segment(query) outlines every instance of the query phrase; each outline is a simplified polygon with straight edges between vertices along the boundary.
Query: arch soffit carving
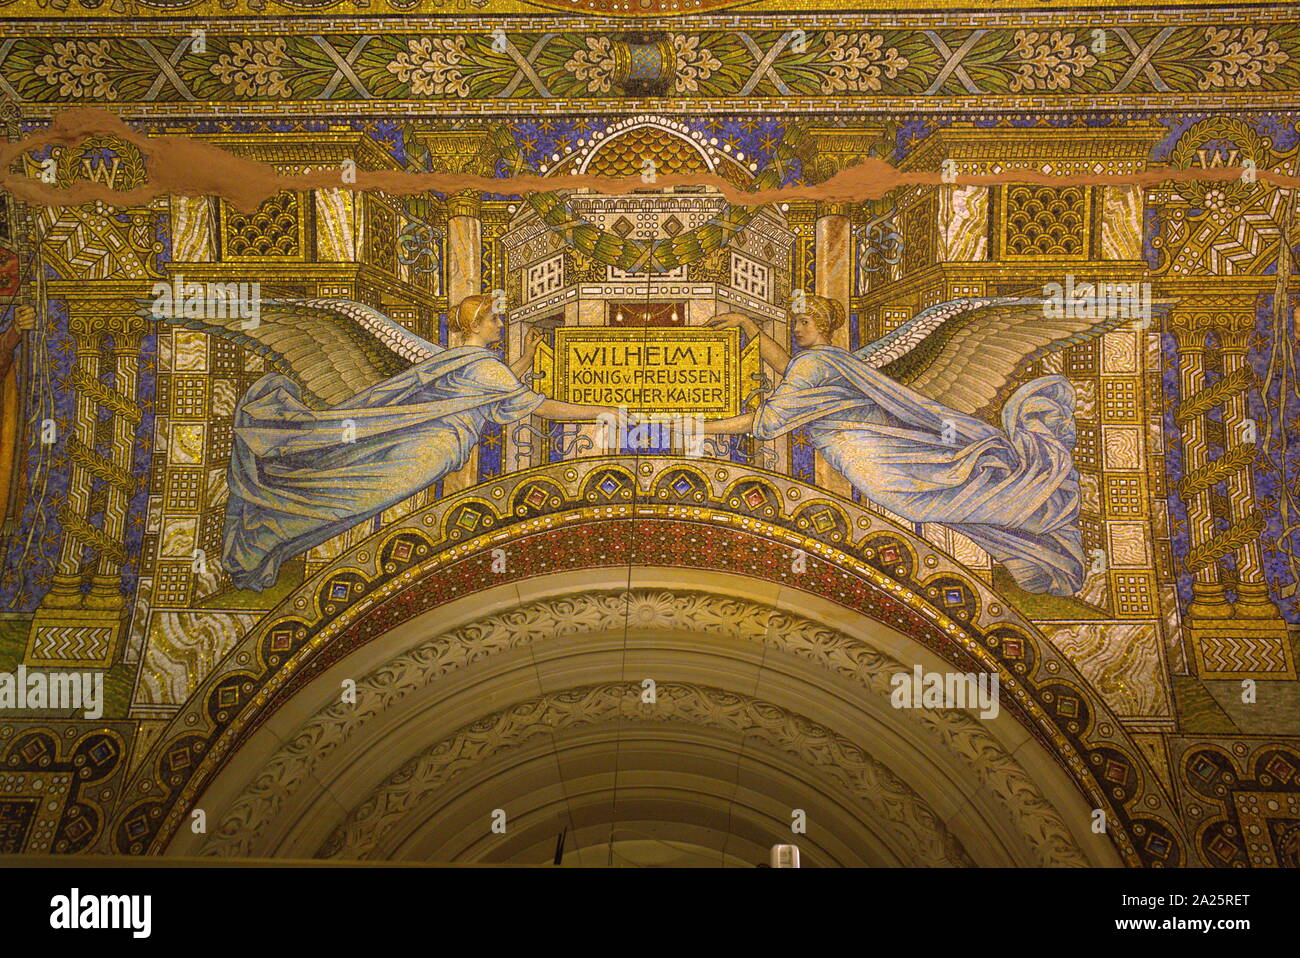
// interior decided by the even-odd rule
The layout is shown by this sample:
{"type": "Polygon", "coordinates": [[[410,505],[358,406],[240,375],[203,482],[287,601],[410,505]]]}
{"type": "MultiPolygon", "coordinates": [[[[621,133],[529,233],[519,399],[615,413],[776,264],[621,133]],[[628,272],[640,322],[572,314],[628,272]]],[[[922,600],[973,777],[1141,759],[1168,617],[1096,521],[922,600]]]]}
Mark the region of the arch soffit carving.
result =
{"type": "Polygon", "coordinates": [[[851,501],[836,501],[856,529],[868,530],[857,542],[821,540],[805,521],[797,528],[784,503],[826,494],[789,477],[746,468],[775,493],[766,505],[721,498],[737,470],[730,464],[715,464],[714,484],[702,504],[643,502],[671,471],[699,463],[662,458],[639,463],[627,457],[636,470],[599,501],[595,473],[612,465],[603,459],[553,464],[495,480],[417,511],[368,538],[293,592],[232,649],[162,734],[138,769],[107,844],[135,855],[164,847],[199,788],[280,699],[362,644],[420,613],[505,580],[520,582],[551,570],[661,565],[719,569],[764,583],[823,596],[850,615],[865,615],[906,634],[962,671],[998,671],[1003,681],[1004,704],[1055,756],[1097,808],[1109,808],[1110,832],[1128,862],[1177,864],[1185,844],[1163,788],[1109,709],[1057,650],[993,590],[946,554],[899,526],[851,501]],[[484,514],[484,501],[511,502],[534,479],[560,486],[570,500],[546,515],[484,514]],[[504,542],[518,552],[520,573],[490,576],[490,550],[504,542]],[[461,530],[447,519],[464,507],[478,510],[465,536],[436,542],[429,530],[461,530]],[[787,572],[789,551],[803,548],[812,574],[797,581],[787,572]],[[1068,698],[1072,718],[1051,703],[1068,698]],[[1140,824],[1135,836],[1125,826],[1131,819],[1140,824]],[[1146,853],[1133,842],[1143,837],[1146,853]]]}
{"type": "MultiPolygon", "coordinates": [[[[631,591],[583,592],[527,602],[461,625],[382,661],[357,682],[355,704],[335,702],[308,717],[230,804],[204,848],[204,853],[243,856],[268,853],[255,842],[283,803],[285,795],[311,780],[324,781],[320,768],[339,746],[355,741],[370,720],[394,708],[405,697],[426,690],[444,676],[495,656],[553,639],[616,632],[626,623],[633,632],[665,636],[673,631],[732,638],[770,648],[846,680],[884,709],[891,691],[891,676],[908,668],[862,641],[799,615],[750,600],[706,593],[640,589],[631,591]]],[[[982,722],[960,710],[891,710],[887,713],[920,733],[917,737],[940,749],[971,778],[970,789],[986,788],[1031,847],[1038,865],[1078,865],[1087,863],[1070,832],[1029,774],[982,722]]],[[[326,676],[320,682],[328,695],[338,683],[326,676]]],[[[475,720],[496,726],[501,712],[475,720]]]]}

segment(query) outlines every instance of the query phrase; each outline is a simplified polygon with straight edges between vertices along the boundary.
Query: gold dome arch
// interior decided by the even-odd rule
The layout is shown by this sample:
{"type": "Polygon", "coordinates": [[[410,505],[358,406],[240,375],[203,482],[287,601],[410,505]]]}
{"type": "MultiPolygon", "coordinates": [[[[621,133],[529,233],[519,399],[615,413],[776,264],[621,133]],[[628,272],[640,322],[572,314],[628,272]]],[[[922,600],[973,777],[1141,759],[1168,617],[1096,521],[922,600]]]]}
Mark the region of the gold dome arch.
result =
{"type": "Polygon", "coordinates": [[[665,175],[714,172],[714,164],[710,157],[693,141],[661,126],[647,124],[630,130],[602,143],[588,155],[580,170],[587,174],[613,177],[638,175],[642,170],[646,159],[652,160],[658,172],[665,175]]]}
{"type": "Polygon", "coordinates": [[[622,120],[594,133],[590,139],[580,140],[572,151],[562,156],[553,156],[549,164],[541,164],[540,170],[550,176],[571,175],[592,175],[610,177],[639,176],[643,171],[644,159],[654,160],[656,175],[717,174],[736,186],[749,187],[758,169],[756,158],[740,152],[733,152],[728,144],[719,145],[718,139],[670,118],[641,115],[622,120]]]}

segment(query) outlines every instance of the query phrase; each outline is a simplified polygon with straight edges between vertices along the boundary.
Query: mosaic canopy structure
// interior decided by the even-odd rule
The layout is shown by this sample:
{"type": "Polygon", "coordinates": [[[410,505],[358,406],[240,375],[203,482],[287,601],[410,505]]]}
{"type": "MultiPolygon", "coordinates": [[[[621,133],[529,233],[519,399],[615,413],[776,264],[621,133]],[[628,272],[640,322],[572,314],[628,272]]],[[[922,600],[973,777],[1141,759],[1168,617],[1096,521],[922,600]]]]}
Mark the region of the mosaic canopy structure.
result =
{"type": "Polygon", "coordinates": [[[1300,252],[1300,17],[1291,5],[963,10],[708,0],[498,0],[344,3],[9,0],[1,48],[0,489],[0,854],[511,863],[756,865],[778,844],[797,844],[803,865],[1272,868],[1300,865],[1300,462],[1297,256],[1300,252]]]}

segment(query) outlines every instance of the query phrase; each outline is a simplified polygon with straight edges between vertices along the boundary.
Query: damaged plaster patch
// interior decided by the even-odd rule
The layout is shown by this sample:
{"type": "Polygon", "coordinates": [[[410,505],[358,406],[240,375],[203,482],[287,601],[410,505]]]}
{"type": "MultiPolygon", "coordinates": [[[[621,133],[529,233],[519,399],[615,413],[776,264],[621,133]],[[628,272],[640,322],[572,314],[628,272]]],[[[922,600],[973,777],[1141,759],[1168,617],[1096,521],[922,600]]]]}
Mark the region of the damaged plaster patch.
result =
{"type": "MultiPolygon", "coordinates": [[[[531,175],[492,177],[455,173],[416,173],[404,171],[355,171],[355,182],[343,182],[339,171],[319,171],[308,174],[282,175],[269,164],[233,154],[199,139],[175,135],[153,136],[137,133],[113,113],[93,108],[71,108],[56,115],[47,129],[0,146],[0,187],[29,203],[70,207],[96,201],[122,207],[137,207],[163,196],[213,196],[225,199],[242,212],[252,212],[264,200],[282,191],[342,187],[404,196],[429,191],[448,194],[469,189],[508,195],[586,188],[605,194],[623,194],[647,188],[641,177],[566,176],[562,178],[531,175]],[[88,137],[113,135],[137,147],[147,159],[148,183],[130,190],[117,191],[102,183],[84,181],[60,188],[10,170],[20,155],[54,145],[70,146],[88,137]]],[[[1126,175],[1058,176],[1019,169],[998,174],[945,177],[939,172],[903,172],[881,158],[867,158],[819,183],[748,192],[715,174],[661,175],[654,180],[654,189],[688,186],[710,186],[735,205],[747,206],[794,200],[857,202],[881,198],[896,188],[911,185],[993,185],[1011,183],[1054,185],[1152,186],[1172,182],[1236,180],[1245,172],[1241,167],[1150,170],[1126,175]]],[[[1259,180],[1290,188],[1300,187],[1300,177],[1261,169],[1254,173],[1259,180]]]]}

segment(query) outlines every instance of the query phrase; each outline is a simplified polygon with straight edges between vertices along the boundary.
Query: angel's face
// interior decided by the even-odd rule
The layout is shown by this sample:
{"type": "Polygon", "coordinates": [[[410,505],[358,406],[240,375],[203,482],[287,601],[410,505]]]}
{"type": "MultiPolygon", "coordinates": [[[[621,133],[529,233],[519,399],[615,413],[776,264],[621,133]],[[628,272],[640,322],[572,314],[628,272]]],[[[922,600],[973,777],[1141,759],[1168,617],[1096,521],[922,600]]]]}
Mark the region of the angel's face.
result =
{"type": "Polygon", "coordinates": [[[821,333],[809,312],[794,314],[793,321],[793,334],[796,345],[803,348],[826,344],[821,333]]]}
{"type": "Polygon", "coordinates": [[[503,324],[500,318],[496,313],[489,311],[476,320],[470,329],[473,337],[484,345],[492,345],[500,339],[503,328],[503,324]]]}

